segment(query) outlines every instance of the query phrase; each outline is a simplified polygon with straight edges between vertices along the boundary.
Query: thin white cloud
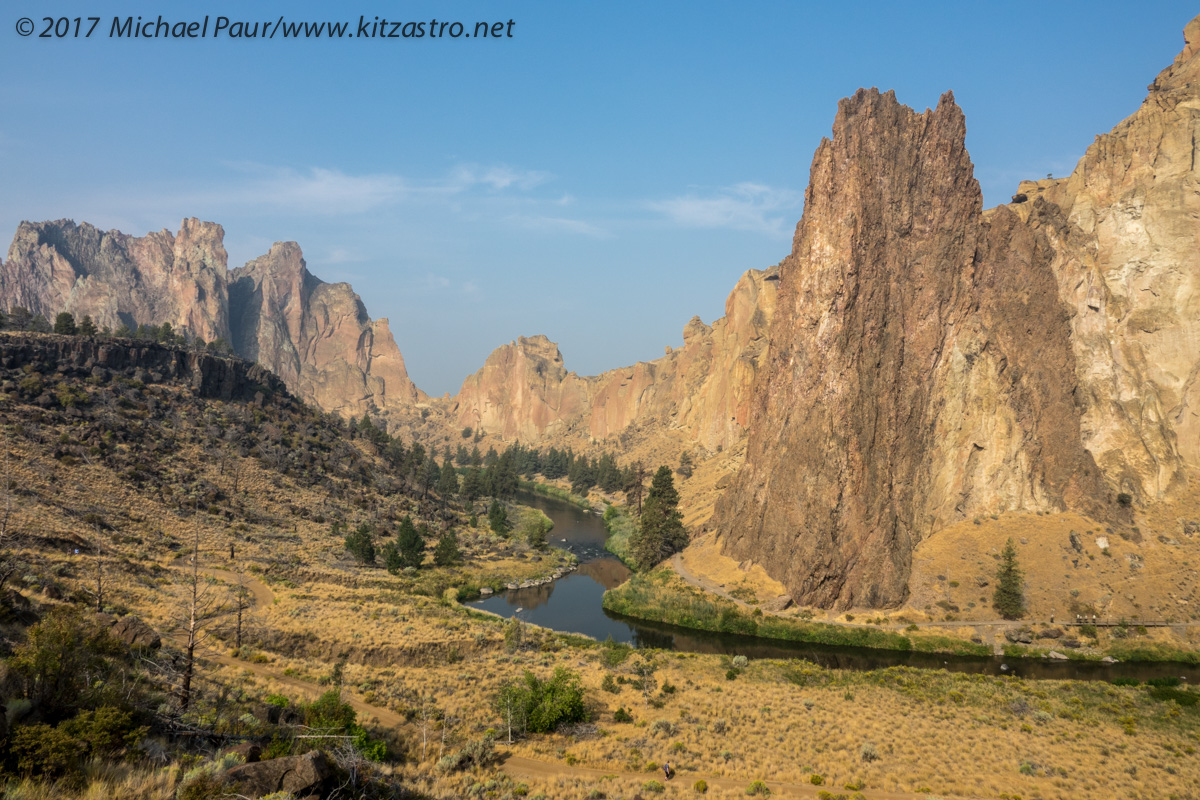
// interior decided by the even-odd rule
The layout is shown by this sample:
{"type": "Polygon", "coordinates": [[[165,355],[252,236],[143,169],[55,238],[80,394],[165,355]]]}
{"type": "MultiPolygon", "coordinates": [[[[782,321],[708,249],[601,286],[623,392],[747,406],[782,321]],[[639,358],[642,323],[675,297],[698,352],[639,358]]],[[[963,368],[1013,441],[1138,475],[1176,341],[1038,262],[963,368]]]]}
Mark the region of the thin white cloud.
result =
{"type": "Polygon", "coordinates": [[[588,236],[596,238],[608,238],[611,234],[604,229],[590,223],[575,219],[540,215],[519,215],[511,218],[511,222],[531,230],[541,230],[555,232],[563,232],[588,236]]]}
{"type": "Polygon", "coordinates": [[[495,191],[513,188],[523,191],[528,191],[551,180],[553,176],[549,173],[535,170],[522,170],[503,165],[482,166],[475,164],[460,164],[452,170],[446,188],[452,190],[463,190],[478,186],[485,186],[495,191]]]}
{"type": "Polygon", "coordinates": [[[783,213],[799,209],[803,195],[792,190],[777,188],[750,182],[744,182],[706,194],[693,193],[665,200],[647,203],[649,208],[665,215],[673,222],[686,227],[725,228],[775,235],[787,235],[795,222],[795,214],[783,213]]]}

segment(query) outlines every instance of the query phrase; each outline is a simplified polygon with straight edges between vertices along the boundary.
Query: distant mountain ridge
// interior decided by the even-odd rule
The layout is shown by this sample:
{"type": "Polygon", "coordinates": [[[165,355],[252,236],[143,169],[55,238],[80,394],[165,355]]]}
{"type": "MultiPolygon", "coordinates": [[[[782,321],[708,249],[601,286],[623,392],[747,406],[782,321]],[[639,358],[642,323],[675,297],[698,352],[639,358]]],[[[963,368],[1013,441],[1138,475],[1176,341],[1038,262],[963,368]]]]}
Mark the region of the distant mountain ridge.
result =
{"type": "Polygon", "coordinates": [[[268,253],[237,269],[229,271],[221,225],[192,218],[184,220],[177,235],[165,230],[137,237],[67,220],[20,224],[0,271],[0,303],[9,308],[21,306],[52,320],[57,313],[68,310],[78,318],[89,314],[99,327],[171,324],[173,328],[210,341],[221,339],[230,342],[236,354],[271,369],[300,398],[328,411],[354,416],[367,412],[410,406],[425,397],[410,379],[386,320],[371,320],[361,300],[347,283],[327,284],[309,273],[296,243],[276,243],[268,253]]]}

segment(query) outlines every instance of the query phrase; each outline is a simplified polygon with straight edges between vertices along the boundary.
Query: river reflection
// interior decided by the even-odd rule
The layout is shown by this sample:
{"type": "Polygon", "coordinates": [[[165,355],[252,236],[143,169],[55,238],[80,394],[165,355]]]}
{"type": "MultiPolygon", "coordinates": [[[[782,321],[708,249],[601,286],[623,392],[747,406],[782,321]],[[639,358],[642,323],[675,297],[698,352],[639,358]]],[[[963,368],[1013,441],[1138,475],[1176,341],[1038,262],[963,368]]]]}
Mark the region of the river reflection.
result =
{"type": "Polygon", "coordinates": [[[758,658],[801,658],[831,669],[870,670],[899,666],[1032,678],[1099,680],[1127,677],[1144,681],[1150,677],[1181,676],[1192,682],[1200,681],[1200,667],[1178,664],[1145,663],[1121,664],[962,657],[860,648],[823,646],[679,628],[611,614],[601,607],[603,592],[624,582],[631,573],[619,560],[602,550],[606,533],[601,517],[564,502],[534,494],[523,494],[520,502],[541,509],[555,523],[549,537],[555,546],[572,550],[580,559],[580,569],[552,583],[498,594],[469,605],[507,617],[518,615],[526,622],[559,631],[582,634],[602,641],[608,639],[641,647],[758,658]]]}

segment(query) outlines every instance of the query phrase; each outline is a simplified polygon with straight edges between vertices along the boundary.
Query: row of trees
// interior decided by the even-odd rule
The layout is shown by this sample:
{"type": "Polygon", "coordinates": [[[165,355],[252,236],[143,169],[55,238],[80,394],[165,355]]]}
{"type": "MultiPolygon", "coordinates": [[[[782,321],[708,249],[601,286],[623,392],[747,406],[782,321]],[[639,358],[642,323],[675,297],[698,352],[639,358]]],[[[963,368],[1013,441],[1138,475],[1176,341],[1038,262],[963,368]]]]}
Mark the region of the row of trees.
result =
{"type": "Polygon", "coordinates": [[[183,331],[176,331],[168,321],[158,325],[143,324],[132,326],[123,322],[114,329],[107,326],[99,327],[88,314],[77,320],[74,314],[65,311],[57,314],[52,325],[42,314],[34,314],[23,306],[16,306],[5,312],[0,310],[0,329],[80,336],[133,339],[227,355],[232,354],[232,348],[226,340],[219,337],[209,343],[199,337],[190,337],[183,331]]]}
{"type": "MultiPolygon", "coordinates": [[[[400,522],[395,537],[387,535],[387,539],[378,554],[374,542],[374,527],[364,523],[345,537],[344,546],[362,565],[376,566],[377,555],[381,554],[385,568],[392,574],[398,574],[406,568],[420,569],[423,565],[427,539],[433,535],[426,524],[415,525],[407,514],[400,522]]],[[[455,532],[447,530],[439,538],[434,550],[434,564],[438,566],[452,566],[461,563],[462,557],[455,532]]],[[[333,533],[337,536],[342,526],[336,521],[333,525],[333,533]]]]}

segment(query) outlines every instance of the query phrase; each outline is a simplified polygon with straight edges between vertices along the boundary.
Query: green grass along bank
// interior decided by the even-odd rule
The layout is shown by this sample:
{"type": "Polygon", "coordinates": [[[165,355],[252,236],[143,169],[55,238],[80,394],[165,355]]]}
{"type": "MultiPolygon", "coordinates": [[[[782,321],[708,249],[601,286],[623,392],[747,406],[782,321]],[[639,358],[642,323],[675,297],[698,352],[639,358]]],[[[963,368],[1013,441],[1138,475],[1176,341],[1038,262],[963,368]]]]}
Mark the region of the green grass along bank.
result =
{"type": "MultiPolygon", "coordinates": [[[[867,626],[802,621],[744,609],[733,602],[702,591],[688,583],[667,566],[661,566],[648,573],[635,574],[625,583],[605,593],[602,606],[608,611],[629,617],[694,629],[805,643],[981,657],[993,657],[991,646],[950,636],[918,632],[911,626],[902,632],[867,626]]],[[[1108,654],[1121,661],[1200,663],[1200,653],[1151,642],[1118,642],[1101,651],[1082,653],[1073,650],[1067,654],[1070,659],[1096,661],[1108,654]]],[[[1011,645],[1004,649],[1004,656],[1012,658],[1046,658],[1049,649],[1011,645]]]]}

